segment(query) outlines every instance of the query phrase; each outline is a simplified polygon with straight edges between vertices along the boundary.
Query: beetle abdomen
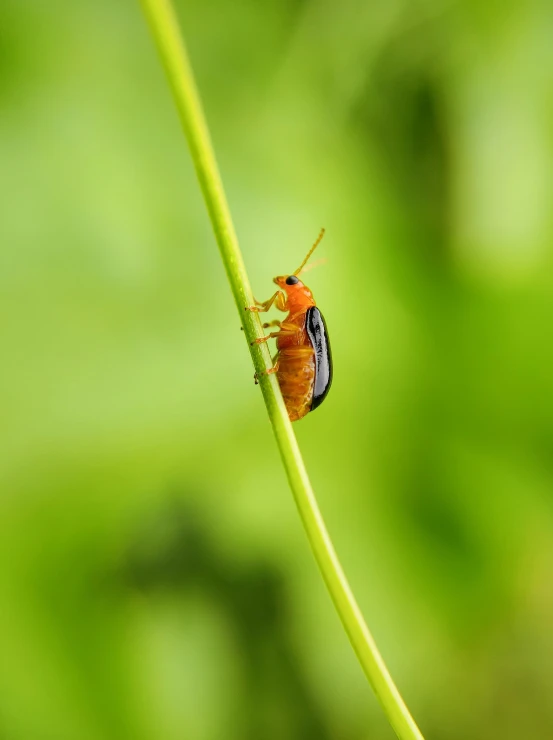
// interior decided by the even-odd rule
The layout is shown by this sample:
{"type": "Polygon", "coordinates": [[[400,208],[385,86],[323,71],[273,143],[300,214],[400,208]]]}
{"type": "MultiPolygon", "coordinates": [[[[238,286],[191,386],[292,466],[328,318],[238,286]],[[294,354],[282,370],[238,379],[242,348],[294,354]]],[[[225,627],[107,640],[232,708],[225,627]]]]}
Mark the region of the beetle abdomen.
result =
{"type": "Polygon", "coordinates": [[[315,354],[315,373],[313,393],[311,410],[313,410],[321,404],[329,392],[332,381],[333,369],[330,345],[325,321],[320,311],[316,306],[312,306],[307,310],[306,317],[306,330],[315,354]]]}
{"type": "Polygon", "coordinates": [[[277,377],[290,420],[295,421],[302,418],[311,410],[312,406],[315,381],[315,354],[311,346],[298,346],[285,348],[279,351],[275,359],[278,363],[277,377]]]}
{"type": "Polygon", "coordinates": [[[290,419],[295,422],[320,405],[328,393],[332,379],[332,360],[326,325],[321,313],[316,307],[310,307],[307,311],[290,315],[286,321],[286,332],[277,339],[278,354],[274,359],[278,364],[277,377],[290,419]],[[293,325],[297,326],[297,331],[292,332],[287,328],[293,325]]]}

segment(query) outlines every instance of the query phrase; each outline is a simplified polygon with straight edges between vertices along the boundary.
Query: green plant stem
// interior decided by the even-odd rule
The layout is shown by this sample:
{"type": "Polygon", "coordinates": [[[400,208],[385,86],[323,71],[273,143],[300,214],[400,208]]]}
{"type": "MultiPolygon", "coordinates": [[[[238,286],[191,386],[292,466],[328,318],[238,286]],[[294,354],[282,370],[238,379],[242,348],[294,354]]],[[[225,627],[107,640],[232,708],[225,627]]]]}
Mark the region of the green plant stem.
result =
{"type": "MultiPolygon", "coordinates": [[[[250,346],[250,342],[264,334],[258,314],[246,310],[254,301],[221,180],[203,111],[174,10],[170,0],[140,0],[161,57],[170,83],[223,261],[248,342],[256,371],[261,373],[272,365],[266,344],[250,346]]],[[[289,482],[312,549],[335,606],[361,665],[393,728],[401,740],[424,740],[401,697],[370,634],[341,567],[318,507],[292,427],[275,376],[263,374],[260,378],[260,385],[289,482]]]]}

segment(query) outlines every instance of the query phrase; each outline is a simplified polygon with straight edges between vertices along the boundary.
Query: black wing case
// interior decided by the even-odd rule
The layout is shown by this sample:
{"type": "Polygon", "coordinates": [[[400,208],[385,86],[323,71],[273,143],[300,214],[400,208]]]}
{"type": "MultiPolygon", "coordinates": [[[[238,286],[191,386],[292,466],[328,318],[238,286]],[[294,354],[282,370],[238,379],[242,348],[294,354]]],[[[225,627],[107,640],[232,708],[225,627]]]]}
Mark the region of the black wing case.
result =
{"type": "Polygon", "coordinates": [[[333,372],[331,350],[325,321],[321,313],[317,307],[310,307],[306,314],[306,329],[315,353],[316,360],[314,392],[311,410],[315,409],[322,403],[329,391],[332,381],[333,372]]]}

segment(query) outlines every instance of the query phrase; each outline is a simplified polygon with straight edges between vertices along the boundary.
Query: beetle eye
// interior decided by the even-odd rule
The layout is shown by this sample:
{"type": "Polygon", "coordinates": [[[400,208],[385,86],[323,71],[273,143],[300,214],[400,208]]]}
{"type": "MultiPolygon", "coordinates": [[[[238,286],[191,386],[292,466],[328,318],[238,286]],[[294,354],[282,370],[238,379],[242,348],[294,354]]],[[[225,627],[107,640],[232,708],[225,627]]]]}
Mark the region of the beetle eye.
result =
{"type": "Polygon", "coordinates": [[[298,283],[299,283],[299,279],[294,275],[290,275],[286,280],[286,284],[289,285],[294,285],[298,283]]]}

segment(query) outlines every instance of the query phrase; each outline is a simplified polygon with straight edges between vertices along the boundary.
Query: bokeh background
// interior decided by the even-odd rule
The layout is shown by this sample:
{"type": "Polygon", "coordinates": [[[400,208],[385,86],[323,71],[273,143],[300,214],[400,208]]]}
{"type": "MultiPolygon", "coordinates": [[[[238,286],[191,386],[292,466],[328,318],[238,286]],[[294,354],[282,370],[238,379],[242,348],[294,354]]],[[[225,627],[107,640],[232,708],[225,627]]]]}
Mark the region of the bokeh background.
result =
{"type": "MultiPolygon", "coordinates": [[[[0,28],[0,378],[0,737],[5,740],[391,740],[393,736],[351,651],[309,551],[284,475],[173,104],[138,3],[130,0],[2,0],[0,28]]],[[[553,388],[551,334],[553,311],[553,11],[548,0],[497,3],[462,0],[301,0],[182,0],[178,4],[254,292],[261,299],[272,293],[271,276],[295,269],[323,225],[328,231],[318,253],[328,261],[308,276],[329,327],[335,363],[334,387],[323,407],[294,425],[324,514],[354,591],[395,678],[428,740],[553,739],[553,388]]]]}

